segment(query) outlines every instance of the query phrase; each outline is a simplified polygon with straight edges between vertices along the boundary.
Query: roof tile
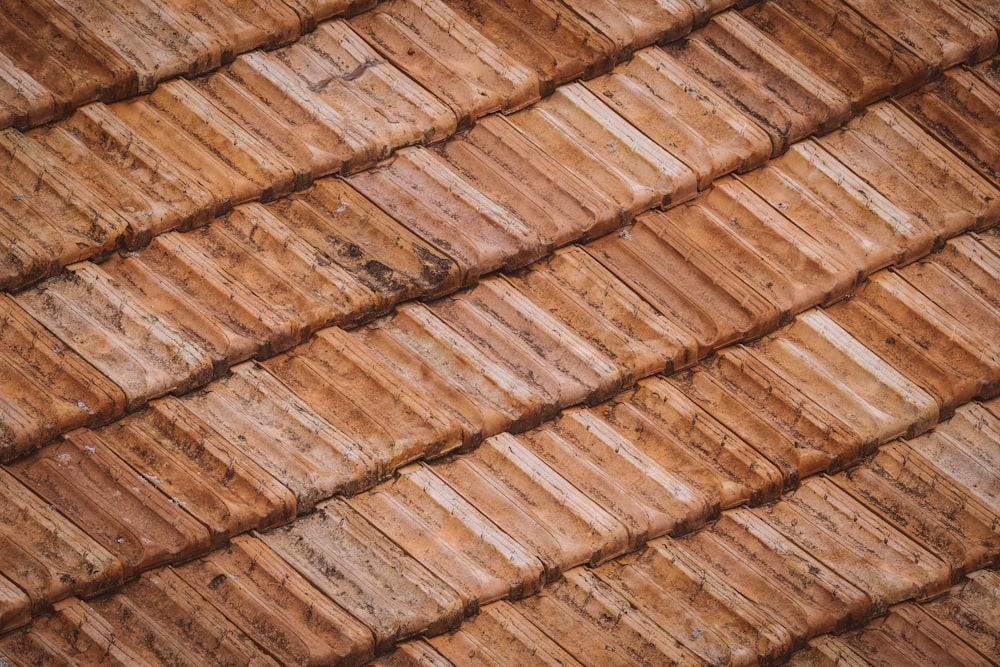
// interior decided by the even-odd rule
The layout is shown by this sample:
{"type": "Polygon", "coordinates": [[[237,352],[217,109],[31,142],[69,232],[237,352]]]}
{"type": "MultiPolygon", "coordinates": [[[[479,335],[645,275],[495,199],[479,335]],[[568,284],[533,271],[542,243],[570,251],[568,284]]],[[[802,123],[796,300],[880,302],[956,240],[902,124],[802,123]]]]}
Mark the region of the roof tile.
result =
{"type": "Polygon", "coordinates": [[[1000,655],[1000,619],[995,612],[1000,606],[1000,573],[993,571],[982,571],[971,574],[949,595],[927,602],[921,606],[939,622],[960,636],[983,655],[995,659],[1000,655]]]}
{"type": "Polygon", "coordinates": [[[4,576],[0,575],[0,614],[0,631],[4,631],[27,624],[32,618],[31,602],[26,593],[4,576]]]}
{"type": "Polygon", "coordinates": [[[690,31],[695,20],[704,21],[705,7],[694,7],[703,3],[680,0],[613,0],[609,2],[600,2],[593,0],[566,0],[567,5],[615,44],[620,59],[641,48],[657,42],[668,41],[682,37],[690,31]]]}

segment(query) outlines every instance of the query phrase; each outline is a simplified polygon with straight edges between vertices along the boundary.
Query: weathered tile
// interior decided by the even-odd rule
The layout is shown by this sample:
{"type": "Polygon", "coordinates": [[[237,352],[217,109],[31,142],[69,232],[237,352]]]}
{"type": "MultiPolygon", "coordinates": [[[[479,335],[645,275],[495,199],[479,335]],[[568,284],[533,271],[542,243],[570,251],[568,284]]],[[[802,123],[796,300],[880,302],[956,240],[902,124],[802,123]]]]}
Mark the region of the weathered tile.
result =
{"type": "Polygon", "coordinates": [[[947,589],[951,582],[951,570],[945,562],[882,519],[825,478],[816,477],[809,480],[793,493],[773,505],[754,509],[754,513],[867,594],[871,602],[874,616],[883,613],[889,605],[914,598],[921,599],[934,597],[947,589]]]}
{"type": "Polygon", "coordinates": [[[226,377],[208,386],[204,391],[186,395],[183,400],[185,408],[227,440],[230,445],[251,458],[295,493],[297,513],[307,513],[318,502],[339,493],[351,493],[375,484],[378,466],[362,446],[325,420],[277,379],[257,364],[247,363],[232,368],[226,377]]]}
{"type": "Polygon", "coordinates": [[[744,171],[760,165],[771,156],[771,142],[767,133],[696,76],[687,71],[660,49],[650,48],[637,53],[632,60],[617,67],[610,73],[583,84],[625,119],[695,172],[699,189],[704,189],[715,179],[731,171],[744,171]]]}
{"type": "Polygon", "coordinates": [[[286,354],[269,360],[264,366],[303,400],[318,414],[362,446],[375,465],[374,478],[380,479],[398,467],[413,460],[440,455],[460,446],[462,442],[460,426],[453,418],[432,405],[417,387],[404,386],[393,371],[364,348],[356,337],[331,327],[317,334],[307,343],[286,354]]]}
{"type": "Polygon", "coordinates": [[[970,68],[979,78],[985,82],[995,91],[1000,92],[1000,58],[994,57],[970,68]]]}
{"type": "Polygon", "coordinates": [[[822,561],[808,545],[802,545],[784,536],[750,510],[742,509],[725,513],[713,526],[676,541],[675,551],[696,568],[703,569],[749,601],[749,605],[736,597],[741,610],[748,606],[764,614],[787,631],[793,651],[810,638],[822,633],[841,631],[870,617],[871,603],[867,595],[822,561]]]}
{"type": "Polygon", "coordinates": [[[627,219],[651,207],[684,201],[697,193],[697,180],[693,171],[624,119],[581,83],[573,83],[559,88],[543,101],[508,118],[527,138],[570,169],[580,178],[596,190],[604,193],[616,202],[627,219]]]}
{"type": "Polygon", "coordinates": [[[632,52],[657,42],[670,41],[685,36],[691,29],[696,17],[701,18],[702,10],[696,10],[691,3],[680,0],[616,0],[610,2],[600,2],[593,0],[568,0],[566,4],[614,43],[621,59],[628,57],[632,52]]]}
{"type": "Polygon", "coordinates": [[[243,633],[256,642],[282,664],[309,665],[361,665],[373,655],[374,641],[371,631],[312,586],[288,564],[256,537],[240,536],[233,540],[227,547],[199,560],[174,568],[175,574],[208,601],[243,633]]]}
{"type": "Polygon", "coordinates": [[[92,595],[120,584],[123,574],[121,562],[59,513],[55,507],[36,495],[5,470],[0,469],[0,574],[15,585],[29,597],[32,614],[39,614],[53,603],[70,595],[92,595]]]}
{"type": "Polygon", "coordinates": [[[798,316],[792,325],[747,347],[749,353],[797,387],[801,388],[804,394],[835,416],[862,440],[862,452],[900,436],[915,436],[938,423],[938,403],[927,393],[865,347],[822,311],[815,309],[798,316]]]}
{"type": "Polygon", "coordinates": [[[4,576],[0,575],[0,632],[4,632],[28,623],[32,619],[31,602],[26,593],[4,576]]]}
{"type": "Polygon", "coordinates": [[[0,53],[0,90],[3,94],[0,104],[0,123],[5,128],[12,125],[26,129],[46,122],[62,112],[63,100],[56,100],[51,92],[28,73],[19,67],[4,53],[0,53]]]}
{"type": "Polygon", "coordinates": [[[443,656],[427,641],[423,639],[415,639],[401,644],[391,652],[376,659],[369,664],[373,667],[453,667],[453,663],[443,656]]]}
{"type": "Polygon", "coordinates": [[[950,590],[949,594],[925,603],[920,606],[940,623],[959,635],[982,654],[996,661],[1000,656],[1000,617],[995,613],[1000,606],[1000,574],[994,571],[981,571],[971,574],[957,586],[950,590]]]}
{"type": "Polygon", "coordinates": [[[213,549],[223,545],[234,535],[253,529],[278,525],[294,519],[296,511],[295,496],[283,485],[227,441],[199,420],[180,399],[168,398],[156,402],[145,410],[97,431],[97,436],[144,479],[162,492],[173,503],[186,510],[207,527],[213,549]]]}
{"type": "Polygon", "coordinates": [[[946,418],[958,407],[1000,382],[1000,361],[988,352],[989,346],[978,332],[970,331],[950,316],[945,308],[936,304],[906,282],[905,277],[910,271],[910,266],[899,273],[880,273],[865,284],[855,297],[827,310],[827,314],[857,340],[935,398],[939,406],[941,418],[946,418]]]}
{"type": "Polygon", "coordinates": [[[471,454],[434,467],[434,472],[477,509],[518,542],[533,552],[545,566],[547,580],[551,580],[570,568],[583,563],[595,564],[624,553],[628,547],[628,536],[626,528],[592,500],[553,470],[514,437],[504,434],[488,439],[471,454]]]}
{"type": "Polygon", "coordinates": [[[209,380],[212,375],[212,362],[203,349],[148,311],[139,301],[131,299],[100,267],[89,262],[75,265],[68,271],[18,295],[18,303],[57,336],[69,347],[113,380],[125,393],[129,410],[142,406],[150,399],[172,392],[184,392],[209,380]]]}
{"type": "Polygon", "coordinates": [[[453,633],[433,637],[429,641],[436,651],[456,665],[472,660],[477,664],[498,667],[507,664],[524,664],[545,665],[551,667],[579,667],[580,663],[552,638],[525,618],[519,611],[520,606],[501,601],[484,607],[477,616],[464,623],[458,630],[453,633]]]}
{"type": "Polygon", "coordinates": [[[401,470],[395,479],[346,501],[361,515],[430,571],[434,573],[461,596],[467,612],[475,612],[480,606],[499,599],[520,597],[536,593],[542,584],[543,569],[541,561],[498,527],[434,473],[433,469],[420,463],[401,470]]]}
{"type": "Polygon", "coordinates": [[[324,504],[315,512],[298,520],[290,526],[264,534],[262,538],[266,544],[334,602],[374,631],[376,654],[384,653],[399,640],[422,633],[433,635],[447,630],[461,620],[465,606],[458,594],[388,539],[345,503],[335,500],[324,504]]]}
{"type": "Polygon", "coordinates": [[[0,460],[8,461],[32,451],[60,433],[82,426],[99,424],[121,416],[126,410],[126,397],[121,389],[47,330],[44,326],[19,307],[10,297],[3,295],[0,300],[0,338],[3,342],[4,353],[0,358],[0,460]]]}
{"type": "Polygon", "coordinates": [[[126,579],[155,565],[186,559],[209,550],[209,535],[206,528],[161,492],[151,481],[139,474],[116,456],[94,431],[80,429],[73,432],[31,456],[8,465],[7,470],[85,532],[120,562],[126,579]]]}
{"type": "Polygon", "coordinates": [[[230,61],[237,55],[259,47],[272,48],[300,37],[305,27],[298,12],[288,3],[270,3],[263,0],[236,3],[229,0],[181,0],[175,4],[178,11],[191,15],[210,33],[219,41],[222,50],[221,58],[224,63],[230,61]]]}
{"type": "Polygon", "coordinates": [[[678,248],[672,243],[683,242],[685,237],[665,238],[658,233],[670,212],[645,214],[637,224],[614,236],[605,237],[587,245],[585,249],[615,275],[680,329],[692,336],[696,344],[695,353],[687,362],[692,363],[716,348],[745,339],[758,336],[777,327],[779,318],[777,308],[732,274],[708,252],[703,252],[691,242],[678,248]]]}

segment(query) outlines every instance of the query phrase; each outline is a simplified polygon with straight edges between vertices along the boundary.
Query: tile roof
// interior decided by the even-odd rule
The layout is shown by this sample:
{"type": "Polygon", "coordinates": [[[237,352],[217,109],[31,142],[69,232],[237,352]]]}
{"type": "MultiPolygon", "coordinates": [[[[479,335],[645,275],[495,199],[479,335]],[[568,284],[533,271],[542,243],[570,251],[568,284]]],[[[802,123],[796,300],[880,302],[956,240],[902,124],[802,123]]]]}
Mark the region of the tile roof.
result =
{"type": "Polygon", "coordinates": [[[0,22],[0,287],[0,664],[80,663],[239,664],[772,664],[986,664],[1000,661],[994,615],[1000,547],[1000,235],[1000,59],[996,56],[1000,14],[983,0],[826,0],[589,2],[585,0],[320,2],[75,3],[6,3],[0,22]]]}

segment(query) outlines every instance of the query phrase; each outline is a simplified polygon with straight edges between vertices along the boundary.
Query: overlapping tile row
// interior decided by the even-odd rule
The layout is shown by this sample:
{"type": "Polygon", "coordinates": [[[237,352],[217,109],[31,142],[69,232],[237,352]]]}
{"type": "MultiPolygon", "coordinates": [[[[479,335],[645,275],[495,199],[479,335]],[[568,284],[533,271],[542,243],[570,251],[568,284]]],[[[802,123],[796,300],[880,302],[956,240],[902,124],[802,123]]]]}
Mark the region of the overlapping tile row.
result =
{"type": "MultiPolygon", "coordinates": [[[[300,344],[328,326],[350,327],[372,319],[406,300],[439,296],[475,283],[486,272],[504,269],[509,276],[485,278],[482,286],[430,308],[443,323],[474,337],[479,322],[501,339],[480,341],[499,360],[514,358],[505,339],[521,327],[551,330],[530,335],[549,342],[551,356],[576,335],[566,327],[588,326],[576,348],[580,377],[568,368],[552,376],[545,353],[519,363],[538,366],[535,394],[532,423],[576,402],[601,400],[649,373],[690,363],[723,345],[762,335],[809,306],[837,301],[873,270],[914,261],[966,229],[985,229],[1000,218],[1000,188],[979,162],[964,163],[904,111],[917,94],[874,105],[837,132],[800,142],[761,168],[721,178],[695,200],[662,213],[641,211],[697,192],[696,175],[597,100],[599,95],[575,83],[521,114],[487,117],[468,132],[438,147],[402,151],[390,162],[347,179],[322,179],[306,192],[268,205],[244,204],[206,228],[158,235],[142,250],[114,255],[103,263],[82,262],[9,300],[11,345],[37,360],[11,370],[29,376],[4,397],[14,427],[2,435],[0,457],[10,461],[72,427],[105,423],[166,394],[185,394],[251,359],[264,360],[300,344]],[[634,341],[626,313],[638,309],[647,312],[643,342],[634,341]],[[573,241],[601,238],[558,254],[558,260],[517,272],[573,241]],[[600,284],[621,312],[602,325],[600,284]],[[590,359],[613,348],[621,358],[596,367],[590,359]],[[41,416],[34,407],[54,403],[62,409],[41,416]]],[[[756,159],[735,116],[712,116],[704,131],[731,128],[732,145],[719,141],[703,161],[727,165],[701,173],[708,181],[756,159]]],[[[960,108],[970,133],[988,140],[995,116],[960,108]]],[[[623,90],[624,70],[587,84],[597,91],[623,90]]],[[[627,66],[649,74],[664,59],[642,53],[627,66]]],[[[461,417],[466,445],[481,427],[461,417]]],[[[423,364],[409,360],[406,373],[418,372],[423,364]]],[[[426,311],[415,305],[400,321],[426,311]]]]}
{"type": "MultiPolygon", "coordinates": [[[[681,201],[726,172],[751,168],[807,135],[832,129],[877,99],[909,90],[952,63],[982,58],[996,51],[980,21],[969,16],[966,28],[954,26],[957,5],[913,1],[913,5],[974,47],[964,50],[914,50],[916,24],[891,37],[881,29],[894,12],[828,7],[823,0],[774,3],[723,12],[685,38],[663,48],[649,47],[608,75],[556,89],[557,85],[607,72],[617,59],[631,54],[622,40],[675,39],[726,7],[729,2],[660,6],[644,28],[639,11],[626,20],[615,4],[581,2],[571,10],[553,0],[455,3],[390,1],[350,18],[327,21],[293,44],[268,52],[247,53],[209,76],[168,81],[149,94],[115,104],[90,103],[63,121],[22,133],[10,128],[0,135],[1,233],[10,246],[0,265],[0,286],[17,290],[76,261],[143,246],[160,233],[197,227],[245,202],[273,200],[309,186],[317,178],[367,169],[404,147],[440,142],[490,111],[511,112],[545,98],[543,104],[499,122],[468,142],[434,151],[414,148],[371,176],[380,188],[388,178],[396,187],[457,188],[435,196],[459,199],[459,209],[485,199],[475,211],[495,233],[481,238],[444,237],[435,225],[413,229],[480,273],[494,269],[499,260],[486,249],[498,242],[509,252],[539,252],[533,245],[560,242],[565,229],[525,230],[526,204],[516,191],[531,173],[518,171],[510,155],[545,153],[535,170],[559,160],[586,183],[597,181],[626,216],[660,203],[681,201]],[[477,179],[479,157],[500,167],[501,178],[477,179]],[[599,23],[598,33],[581,16],[599,23]],[[634,169],[620,167],[633,158],[634,169]]],[[[386,201],[395,215],[406,216],[433,200],[407,191],[413,201],[386,201]]]]}
{"type": "MultiPolygon", "coordinates": [[[[711,492],[686,471],[653,461],[661,450],[665,432],[648,429],[652,421],[667,417],[624,397],[596,411],[572,411],[554,424],[520,437],[502,436],[472,454],[439,464],[408,466],[397,479],[346,500],[334,499],[290,527],[235,538],[225,548],[186,564],[150,571],[112,593],[83,601],[70,596],[27,628],[0,638],[0,653],[17,665],[51,658],[199,662],[216,650],[221,664],[358,664],[385,653],[379,664],[511,664],[525,660],[571,664],[779,664],[801,649],[807,655],[874,648],[861,625],[885,613],[889,631],[912,614],[928,614],[939,620],[920,625],[935,640],[942,625],[976,631],[974,650],[995,660],[995,638],[989,631],[996,573],[978,571],[996,565],[1000,554],[1000,502],[995,474],[1000,430],[998,401],[966,404],[930,433],[884,445],[873,458],[837,474],[812,477],[773,502],[726,509],[698,506],[711,492]],[[626,431],[623,409],[646,421],[645,431],[626,431]],[[423,635],[387,654],[398,640],[423,635]],[[937,598],[968,575],[960,590],[937,598]],[[644,550],[630,540],[649,538],[644,550]],[[640,516],[648,532],[636,532],[640,516]]],[[[684,396],[658,397],[662,411],[684,396]]],[[[697,450],[676,440],[673,450],[697,450]]],[[[693,422],[678,417],[673,428],[693,422]]]]}
{"type": "MultiPolygon", "coordinates": [[[[773,501],[809,476],[847,467],[895,438],[916,436],[973,398],[993,396],[1000,382],[1000,350],[993,334],[1000,319],[996,231],[960,236],[924,261],[874,275],[851,299],[798,315],[791,325],[754,342],[729,347],[691,369],[666,377],[655,373],[692,364],[697,345],[673,339],[674,323],[629,293],[581,247],[558,252],[545,266],[490,280],[456,298],[401,307],[396,315],[350,333],[328,328],[291,353],[237,366],[229,377],[182,398],[165,398],[116,423],[93,430],[80,429],[35,454],[4,466],[12,508],[1,535],[14,558],[0,570],[12,589],[8,626],[16,626],[63,598],[111,590],[140,572],[223,548],[248,530],[268,531],[263,541],[315,583],[321,588],[371,629],[379,647],[432,628],[444,628],[491,600],[528,594],[577,565],[603,563],[665,535],[683,535],[730,509],[773,501]],[[883,337],[877,324],[906,317],[909,325],[883,337]],[[405,618],[390,613],[400,592],[409,590],[405,618]],[[429,463],[411,463],[477,446],[474,450],[429,463]],[[551,422],[559,409],[585,402],[596,406],[570,409],[551,422]],[[590,324],[571,330],[563,316],[590,324]],[[387,591],[379,603],[372,602],[372,588],[387,591]],[[17,565],[30,552],[32,569],[17,565]]],[[[974,435],[996,428],[987,408],[965,408],[948,424],[953,436],[908,444],[990,507],[996,506],[996,452],[974,435]]],[[[982,567],[994,547],[973,550],[957,544],[918,511],[954,501],[954,495],[930,487],[904,507],[878,479],[847,476],[849,491],[907,521],[908,533],[934,544],[952,574],[982,567]]],[[[990,535],[960,513],[948,515],[969,534],[990,535]]],[[[884,451],[875,460],[888,471],[901,464],[884,451]]]]}

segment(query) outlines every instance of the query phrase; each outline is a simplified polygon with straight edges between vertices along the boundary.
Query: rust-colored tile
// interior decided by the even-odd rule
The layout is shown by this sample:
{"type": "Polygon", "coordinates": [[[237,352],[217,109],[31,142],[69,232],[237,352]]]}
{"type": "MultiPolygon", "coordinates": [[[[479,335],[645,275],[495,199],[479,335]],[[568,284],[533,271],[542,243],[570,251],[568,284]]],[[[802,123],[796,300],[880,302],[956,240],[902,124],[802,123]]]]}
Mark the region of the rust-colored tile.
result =
{"type": "MultiPolygon", "coordinates": [[[[724,508],[746,503],[755,504],[775,498],[781,493],[785,484],[781,470],[763,458],[759,453],[663,378],[655,377],[642,382],[636,392],[628,396],[627,403],[642,415],[643,420],[661,434],[659,439],[669,439],[681,445],[691,457],[700,461],[722,479],[719,497],[720,505],[724,508]]],[[[643,449],[655,447],[657,439],[646,437],[643,449]]]]}
{"type": "Polygon", "coordinates": [[[369,664],[373,667],[453,667],[453,663],[443,656],[427,641],[423,639],[416,639],[401,644],[391,652],[374,660],[369,664]]]}
{"type": "Polygon", "coordinates": [[[741,509],[723,514],[719,521],[709,528],[678,540],[674,548],[693,568],[703,569],[712,577],[725,583],[727,588],[712,587],[727,592],[726,598],[738,601],[737,609],[744,611],[748,607],[764,614],[786,630],[793,651],[810,638],[822,633],[840,631],[868,618],[871,612],[871,603],[865,594],[819,559],[808,545],[802,545],[784,536],[750,510],[741,509]],[[737,596],[728,593],[728,588],[735,589],[737,596]]]}
{"type": "Polygon", "coordinates": [[[543,101],[508,118],[529,140],[573,171],[584,182],[615,201],[626,219],[654,206],[685,201],[697,193],[697,178],[692,170],[624,119],[581,83],[573,83],[560,88],[543,101]]]}
{"type": "Polygon", "coordinates": [[[0,575],[0,632],[4,632],[29,623],[32,617],[31,602],[26,593],[4,576],[0,575]]]}
{"type": "Polygon", "coordinates": [[[434,472],[463,497],[510,536],[532,551],[544,563],[547,579],[551,580],[570,568],[583,563],[595,564],[621,554],[628,549],[627,529],[597,504],[551,468],[511,435],[504,434],[488,439],[471,454],[434,467],[434,472]]]}
{"type": "Polygon", "coordinates": [[[543,416],[551,415],[562,408],[582,403],[595,403],[611,396],[624,386],[628,375],[608,354],[561,322],[545,309],[517,290],[516,286],[502,276],[496,276],[484,281],[474,289],[454,297],[435,302],[429,308],[447,324],[468,339],[488,356],[534,387],[543,397],[543,416]]]}
{"type": "Polygon", "coordinates": [[[816,132],[825,132],[838,126],[850,117],[850,100],[839,90],[825,81],[734,11],[718,15],[688,39],[664,48],[669,55],[761,125],[771,137],[773,157],[783,153],[790,144],[816,132]]]}
{"type": "Polygon", "coordinates": [[[935,470],[934,466],[903,443],[895,443],[881,449],[872,461],[829,478],[888,522],[949,564],[952,570],[952,580],[958,580],[966,573],[995,564],[1000,556],[1000,536],[994,532],[998,518],[935,470]]]}
{"type": "Polygon", "coordinates": [[[703,663],[742,666],[776,663],[787,653],[792,640],[787,630],[742,596],[719,576],[705,568],[703,564],[669,540],[660,540],[639,556],[620,559],[613,564],[594,570],[596,576],[616,589],[633,604],[677,641],[696,654],[703,663]]]}
{"type": "Polygon", "coordinates": [[[864,285],[855,298],[836,305],[826,313],[856,339],[934,397],[938,403],[941,418],[948,417],[957,407],[986,392],[1000,381],[1000,361],[988,352],[989,346],[979,333],[967,329],[949,315],[946,310],[929,299],[904,280],[910,268],[898,273],[880,273],[864,285]]]}
{"type": "Polygon", "coordinates": [[[130,298],[110,276],[91,263],[80,263],[61,275],[17,295],[18,303],[70,347],[115,382],[125,392],[129,409],[135,409],[153,398],[172,392],[182,392],[208,381],[212,374],[212,361],[196,343],[183,338],[180,333],[158,319],[139,302],[130,298]]]}
{"type": "Polygon", "coordinates": [[[87,613],[99,617],[111,629],[115,644],[125,646],[147,664],[204,664],[260,667],[277,664],[274,660],[171,568],[163,568],[142,575],[135,581],[121,588],[113,594],[88,600],[85,604],[87,613]]]}
{"type": "Polygon", "coordinates": [[[593,0],[567,0],[567,5],[614,43],[621,59],[630,56],[632,52],[654,43],[678,39],[689,33],[696,18],[700,19],[704,10],[695,8],[693,3],[682,0],[615,0],[611,2],[601,2],[593,0]]]}
{"type": "Polygon", "coordinates": [[[631,603],[629,598],[599,579],[587,569],[579,568],[566,574],[565,578],[518,606],[519,612],[583,664],[649,665],[660,664],[694,664],[700,661],[695,654],[679,643],[631,603]]]}
{"type": "Polygon", "coordinates": [[[277,379],[257,364],[247,363],[232,368],[226,377],[206,387],[205,391],[186,395],[183,400],[185,408],[227,440],[232,447],[245,454],[295,493],[298,514],[307,513],[318,502],[335,494],[355,492],[373,485],[378,466],[361,446],[321,417],[277,379]]]}
{"type": "Polygon", "coordinates": [[[247,2],[234,2],[230,0],[181,0],[175,4],[178,11],[192,16],[211,34],[219,41],[222,51],[221,58],[224,63],[230,61],[237,55],[260,47],[272,48],[300,37],[305,27],[298,12],[288,3],[271,3],[264,0],[251,0],[247,2]]]}
{"type": "Polygon", "coordinates": [[[850,6],[892,37],[905,45],[926,63],[928,74],[933,74],[959,63],[967,61],[976,62],[995,53],[997,45],[997,31],[984,20],[958,2],[929,0],[906,0],[889,4],[873,0],[848,0],[850,6]]]}
{"type": "Polygon", "coordinates": [[[941,79],[899,100],[898,103],[918,120],[921,126],[950,148],[956,151],[982,175],[996,185],[1000,185],[1000,108],[1000,93],[992,89],[970,71],[962,68],[952,68],[941,79]]]}
{"type": "Polygon", "coordinates": [[[846,265],[858,269],[859,275],[866,275],[891,264],[903,264],[929,253],[940,234],[928,222],[900,206],[892,189],[887,190],[888,196],[881,194],[812,139],[794,144],[786,153],[763,167],[740,176],[739,180],[767,201],[778,206],[784,215],[824,247],[824,253],[846,265]]]}
{"type": "Polygon", "coordinates": [[[982,178],[912,121],[897,106],[881,102],[851,122],[844,130],[832,133],[820,141],[825,148],[898,206],[928,224],[943,240],[973,227],[984,227],[994,224],[1000,217],[1000,191],[982,178]]]}
{"type": "Polygon", "coordinates": [[[375,321],[372,325],[357,330],[356,334],[365,346],[411,386],[420,387],[424,394],[435,397],[436,404],[458,420],[462,430],[463,447],[472,447],[486,437],[506,431],[521,431],[542,421],[543,410],[549,415],[552,409],[528,378],[522,377],[481,351],[468,339],[439,319],[424,305],[411,303],[400,306],[392,316],[375,321]]]}
{"type": "Polygon", "coordinates": [[[494,115],[482,119],[471,129],[438,146],[434,149],[468,182],[492,201],[509,210],[521,220],[529,221],[544,245],[544,252],[569,243],[599,236],[621,225],[621,215],[615,202],[606,197],[590,183],[580,179],[568,166],[561,163],[514,128],[504,116],[494,115]]]}
{"type": "Polygon", "coordinates": [[[625,119],[695,172],[699,189],[705,189],[715,179],[734,170],[743,171],[760,165],[771,156],[771,143],[768,134],[696,76],[687,71],[658,48],[650,48],[637,53],[631,61],[617,67],[607,75],[589,81],[583,84],[625,119]]]}
{"type": "Polygon", "coordinates": [[[536,593],[541,586],[543,573],[542,563],[531,552],[505,533],[423,464],[416,464],[401,470],[396,478],[347,501],[355,510],[425,567],[439,577],[461,596],[467,612],[474,612],[482,605],[503,598],[516,598],[536,593]]]}
{"type": "Polygon", "coordinates": [[[59,513],[56,508],[35,494],[4,469],[0,469],[0,574],[28,595],[32,614],[38,614],[56,601],[73,594],[90,595],[120,585],[123,574],[121,562],[59,513]]]}
{"type": "Polygon", "coordinates": [[[178,576],[200,594],[246,635],[265,649],[281,664],[308,665],[360,665],[372,657],[374,639],[369,629],[317,590],[258,538],[240,535],[226,548],[201,559],[173,569],[178,576]]]}
{"type": "Polygon", "coordinates": [[[1000,608],[1000,574],[994,571],[982,571],[971,574],[947,595],[925,603],[920,606],[943,625],[947,627],[984,655],[996,661],[1000,658],[1000,618],[995,611],[1000,608]]]}
{"type": "Polygon", "coordinates": [[[7,296],[3,294],[0,298],[0,338],[3,342],[4,353],[0,358],[0,460],[7,461],[30,452],[58,434],[80,426],[96,425],[121,416],[125,412],[126,398],[121,389],[53,335],[7,296]]]}
{"type": "Polygon", "coordinates": [[[161,493],[154,484],[119,459],[93,431],[80,429],[46,447],[35,455],[8,465],[7,470],[69,519],[120,561],[126,579],[154,565],[187,559],[209,549],[209,535],[205,527],[161,493]]]}
{"type": "Polygon", "coordinates": [[[186,510],[208,528],[212,546],[216,548],[224,544],[233,536],[252,529],[279,525],[293,519],[296,511],[295,496],[284,486],[195,416],[180,399],[168,398],[158,401],[145,410],[97,431],[97,436],[145,480],[164,493],[171,502],[186,510]]]}
{"type": "Polygon", "coordinates": [[[57,104],[62,107],[62,100],[56,100],[51,92],[18,66],[4,53],[0,53],[0,91],[2,95],[0,103],[0,126],[6,128],[12,125],[23,128],[31,127],[51,120],[57,113],[57,104]]]}
{"type": "Polygon", "coordinates": [[[543,631],[526,619],[519,611],[519,606],[502,601],[487,606],[474,618],[466,622],[454,633],[440,635],[429,640],[434,649],[454,664],[462,664],[471,660],[477,664],[495,667],[512,664],[545,665],[549,667],[580,667],[580,663],[543,631]]]}
{"type": "Polygon", "coordinates": [[[684,237],[665,238],[659,234],[663,219],[671,214],[658,212],[644,215],[637,224],[614,236],[605,237],[587,245],[586,250],[621,280],[695,341],[694,354],[686,361],[692,363],[716,348],[745,339],[758,336],[777,327],[780,314],[775,307],[734,275],[708,253],[702,251],[691,242],[678,248],[673,243],[686,241],[684,237]]]}
{"type": "Polygon", "coordinates": [[[521,219],[469,183],[436,153],[428,149],[415,148],[401,151],[387,162],[371,170],[357,174],[348,179],[351,185],[413,232],[449,255],[458,264],[466,284],[474,281],[478,276],[505,267],[511,268],[521,266],[538,258],[546,252],[546,245],[529,221],[521,219]]]}
{"type": "Polygon", "coordinates": [[[465,606],[458,594],[387,538],[350,507],[337,499],[323,505],[315,512],[289,526],[261,536],[266,544],[334,602],[374,631],[376,655],[384,653],[399,640],[421,633],[432,635],[445,631],[461,620],[465,606]]]}
{"type": "Polygon", "coordinates": [[[529,64],[518,62],[515,57],[476,30],[462,14],[460,9],[439,0],[420,2],[413,0],[394,0],[380,3],[370,11],[355,16],[348,23],[387,59],[409,75],[427,90],[450,106],[460,126],[469,125],[473,119],[494,111],[518,109],[540,98],[542,84],[539,75],[529,64]]]}
{"type": "Polygon", "coordinates": [[[934,426],[938,421],[939,414],[937,402],[927,393],[865,347],[821,310],[815,309],[798,316],[792,325],[745,348],[755,357],[833,415],[862,440],[862,452],[900,436],[914,436],[934,426]]]}
{"type": "Polygon", "coordinates": [[[320,264],[332,262],[354,276],[373,292],[379,312],[397,302],[420,297],[426,298],[453,291],[459,287],[463,280],[457,264],[444,253],[409,230],[384,212],[341,179],[326,178],[316,182],[310,191],[269,205],[266,209],[314,249],[316,260],[320,264]]]}
{"type": "Polygon", "coordinates": [[[994,57],[970,68],[979,78],[985,82],[995,91],[1000,92],[1000,58],[994,57]]]}
{"type": "Polygon", "coordinates": [[[399,466],[416,459],[436,456],[459,447],[462,442],[460,426],[454,419],[428,402],[419,387],[406,387],[390,368],[364,349],[359,338],[330,327],[290,353],[269,360],[263,365],[321,416],[363,447],[376,465],[375,478],[381,478],[399,466]]]}
{"type": "Polygon", "coordinates": [[[951,570],[946,563],[869,510],[827,479],[816,477],[809,480],[796,491],[774,505],[757,508],[753,512],[867,594],[873,607],[873,614],[883,613],[889,605],[913,598],[930,598],[946,590],[951,583],[951,570]]]}

